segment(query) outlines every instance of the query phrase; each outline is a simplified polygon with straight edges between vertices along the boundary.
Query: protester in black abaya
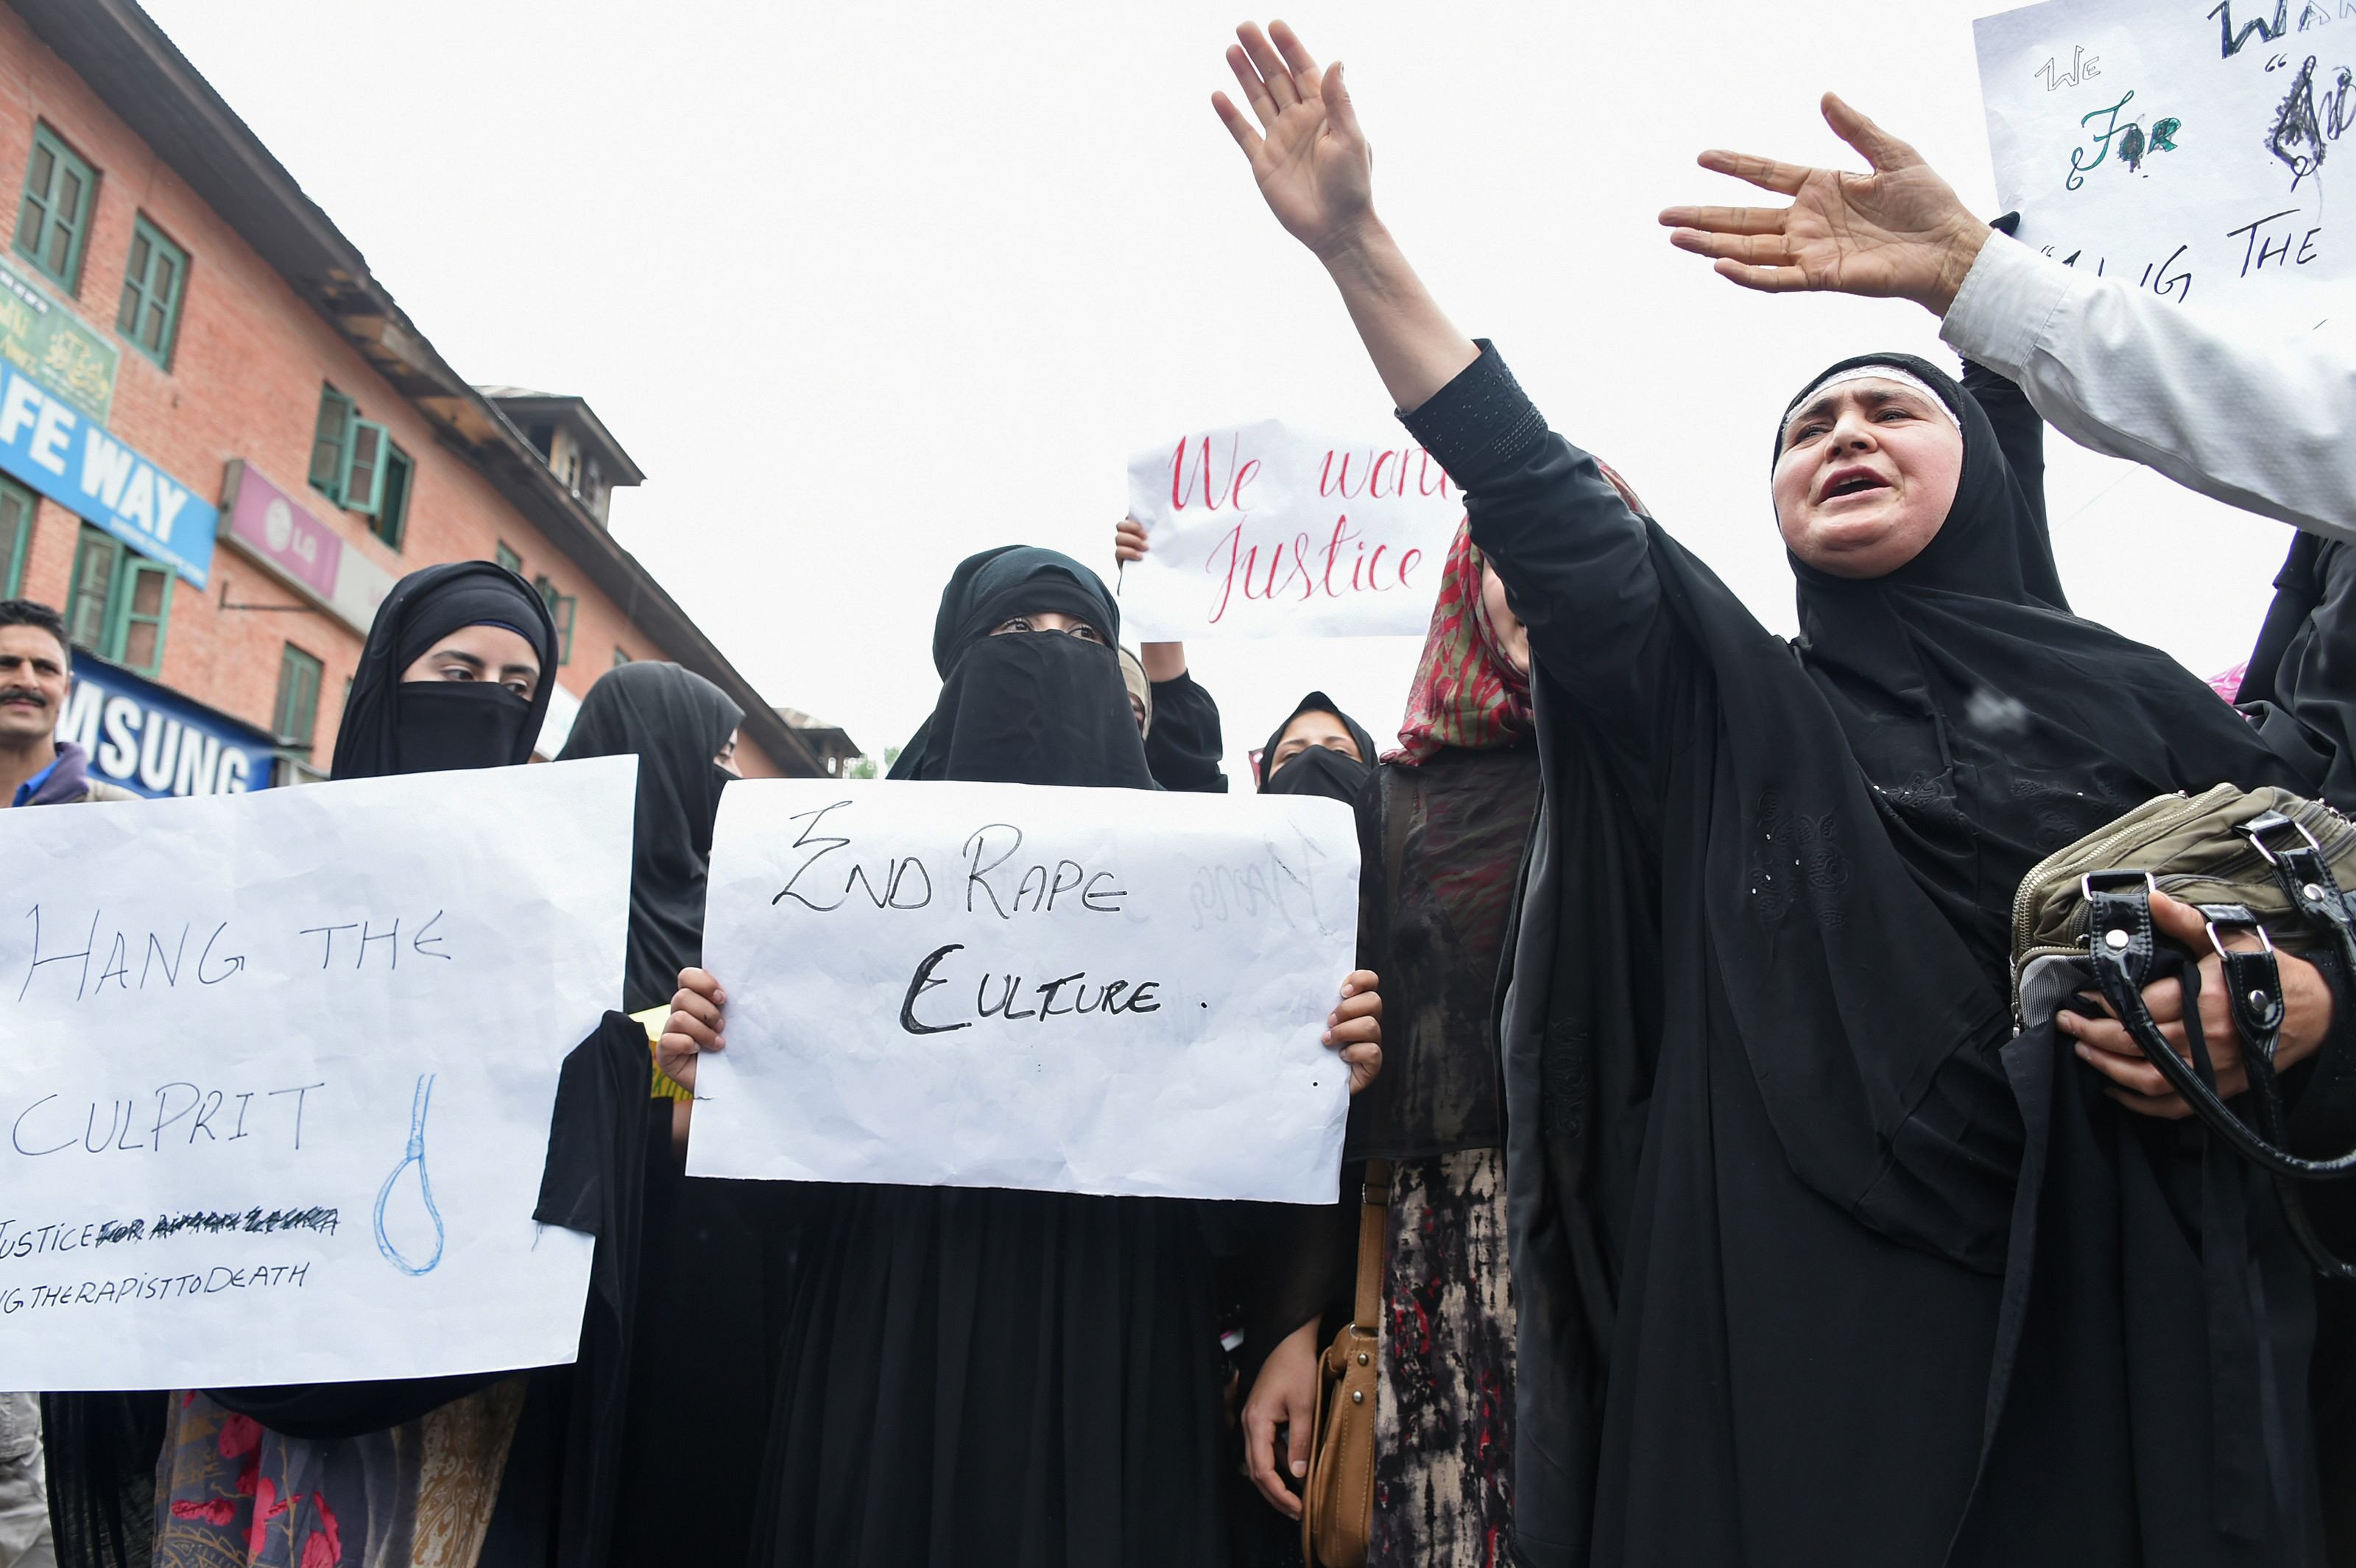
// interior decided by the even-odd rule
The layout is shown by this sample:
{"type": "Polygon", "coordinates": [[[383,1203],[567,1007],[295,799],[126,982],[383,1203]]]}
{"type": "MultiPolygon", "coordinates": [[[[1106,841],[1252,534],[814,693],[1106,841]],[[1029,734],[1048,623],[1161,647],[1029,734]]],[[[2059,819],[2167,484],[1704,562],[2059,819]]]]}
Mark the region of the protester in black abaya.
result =
{"type": "MultiPolygon", "coordinates": [[[[2066,613],[2045,595],[2051,549],[1983,411],[1939,370],[1901,355],[1842,362],[1806,384],[1775,432],[1772,498],[1797,584],[1802,637],[1785,644],[1537,413],[1493,350],[1456,333],[1372,213],[1365,145],[1341,83],[1281,28],[1229,53],[1265,135],[1222,97],[1218,105],[1277,217],[1326,261],[1408,427],[1466,491],[1471,530],[1530,630],[1544,788],[1502,1019],[1520,1363],[1515,1548],[1524,1563],[1618,1564],[2313,1563],[2320,1547],[2301,1387],[2312,1294],[2260,1179],[2205,1139],[2186,1140],[2126,1061],[2051,1025],[2011,1038],[2008,971],[2011,894],[2034,862],[2157,794],[2232,783],[2315,788],[2168,656],[2066,613]]],[[[2296,1061],[2320,1048],[2334,1005],[2309,966],[2291,960],[2296,1061]]]]}
{"type": "Polygon", "coordinates": [[[1258,756],[1258,793],[1316,795],[1347,803],[1353,802],[1371,773],[1377,750],[1370,733],[1322,690],[1308,692],[1273,731],[1258,756]]]}
{"type": "MultiPolygon", "coordinates": [[[[782,1345],[776,1421],[765,1460],[755,1562],[873,1568],[988,1561],[1027,1568],[1210,1568],[1224,1562],[1218,1360],[1207,1260],[1196,1205],[1171,1200],[979,1189],[794,1184],[784,1196],[803,1228],[782,1345]]],[[[1054,551],[1010,547],[968,559],[944,592],[934,644],[944,687],[933,714],[894,765],[895,776],[1152,789],[1115,658],[1119,611],[1090,571],[1054,551]]],[[[694,1052],[720,1045],[723,995],[711,976],[691,970],[663,1043],[689,1078],[694,1052]]],[[[1378,1064],[1378,1008],[1370,976],[1355,975],[1331,1029],[1357,1084],[1378,1064]]]]}
{"type": "MultiPolygon", "coordinates": [[[[1221,767],[1224,747],[1220,713],[1215,699],[1190,674],[1183,642],[1147,642],[1140,648],[1140,667],[1150,685],[1148,702],[1153,720],[1146,734],[1146,757],[1154,779],[1163,789],[1183,793],[1227,793],[1229,784],[1221,767]]],[[[1115,528],[1115,560],[1120,569],[1149,551],[1143,528],[1133,518],[1125,518],[1115,528]]]]}
{"type": "MultiPolygon", "coordinates": [[[[594,1567],[601,1562],[590,1495],[618,1479],[598,1444],[616,1415],[626,1306],[616,1251],[634,1244],[637,1129],[644,1128],[647,1073],[643,1034],[633,1048],[627,1020],[608,1014],[607,1025],[565,1061],[538,1219],[598,1233],[591,1309],[578,1367],[442,1378],[213,1390],[166,1397],[151,1560],[158,1568],[333,1562],[391,1568],[433,1553],[450,1561],[594,1567]],[[618,1162],[631,1178],[622,1184],[603,1179],[618,1162]]],[[[543,602],[513,573],[487,562],[431,567],[400,581],[380,609],[354,678],[334,755],[336,779],[519,764],[529,760],[551,697],[555,634],[543,602]]],[[[74,1554],[80,1563],[140,1562],[143,1554],[74,1554]]]]}

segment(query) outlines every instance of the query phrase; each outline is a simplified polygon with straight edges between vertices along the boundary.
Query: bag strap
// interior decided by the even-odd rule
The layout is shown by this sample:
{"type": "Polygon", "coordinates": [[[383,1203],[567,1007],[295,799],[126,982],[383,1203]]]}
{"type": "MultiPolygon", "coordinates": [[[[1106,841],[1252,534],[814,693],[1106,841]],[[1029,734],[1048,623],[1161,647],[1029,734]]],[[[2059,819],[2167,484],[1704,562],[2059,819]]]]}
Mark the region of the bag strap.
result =
{"type": "MultiPolygon", "coordinates": [[[[2308,1160],[2292,1154],[2242,1121],[2216,1093],[2214,1074],[2198,1024],[2198,968],[2171,949],[2163,954],[2155,942],[2149,902],[2153,883],[2148,872],[2093,872],[2083,880],[2090,918],[2089,957],[2103,996],[2147,1059],[2203,1121],[2242,1156],[2270,1173],[2296,1180],[2334,1179],[2356,1174],[2356,1150],[2329,1160],[2308,1160]],[[2144,987],[2172,974],[2185,988],[2186,1032],[2196,1061],[2189,1062],[2168,1043],[2141,998],[2144,987]]],[[[2262,1072],[2269,1068],[2284,1010],[2279,976],[2270,947],[2256,955],[2227,955],[2212,921],[2210,933],[2222,955],[2250,961],[2235,965],[2234,1016],[2254,1030],[2246,1056],[2264,1059],[2262,1072]]],[[[2243,910],[2240,923],[2255,924],[2243,910]]],[[[2240,906],[2204,906],[2224,912],[2240,906]]]]}
{"type": "Polygon", "coordinates": [[[1353,1327],[1365,1333],[1377,1333],[1382,1309],[1382,1279],[1387,1249],[1392,1168],[1387,1159],[1372,1158],[1367,1161],[1362,1200],[1353,1327]]]}

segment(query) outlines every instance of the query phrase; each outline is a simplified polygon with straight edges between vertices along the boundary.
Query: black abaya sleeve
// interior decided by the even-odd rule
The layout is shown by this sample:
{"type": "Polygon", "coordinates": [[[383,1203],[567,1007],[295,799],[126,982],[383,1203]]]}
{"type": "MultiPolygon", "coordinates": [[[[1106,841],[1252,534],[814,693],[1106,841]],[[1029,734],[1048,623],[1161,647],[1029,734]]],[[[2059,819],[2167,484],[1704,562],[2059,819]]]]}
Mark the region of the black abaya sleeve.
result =
{"type": "Polygon", "coordinates": [[[1168,792],[1226,793],[1230,786],[1219,765],[1224,752],[1220,712],[1211,694],[1183,671],[1173,680],[1152,682],[1152,722],[1144,742],[1148,766],[1156,783],[1168,792]]]}
{"type": "Polygon", "coordinates": [[[2040,530],[2048,527],[2044,492],[2043,420],[2017,384],[1986,366],[1966,359],[1961,384],[1987,415],[2002,453],[2025,494],[2040,530]]]}

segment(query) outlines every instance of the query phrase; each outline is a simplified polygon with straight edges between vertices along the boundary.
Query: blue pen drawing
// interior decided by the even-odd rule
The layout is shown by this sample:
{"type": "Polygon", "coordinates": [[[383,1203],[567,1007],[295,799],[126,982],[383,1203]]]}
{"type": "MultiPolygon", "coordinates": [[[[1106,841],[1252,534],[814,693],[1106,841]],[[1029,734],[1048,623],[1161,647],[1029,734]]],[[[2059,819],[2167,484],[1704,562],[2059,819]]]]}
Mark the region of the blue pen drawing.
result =
{"type": "Polygon", "coordinates": [[[429,1273],[441,1262],[444,1245],[444,1225],[433,1199],[425,1156],[424,1135],[434,1074],[427,1073],[419,1076],[413,1096],[411,1128],[404,1156],[381,1186],[374,1208],[374,1229],[377,1244],[387,1260],[412,1277],[429,1273]],[[385,1212],[397,1183],[412,1164],[416,1169],[418,1191],[434,1232],[432,1253],[421,1263],[414,1263],[389,1235],[385,1212]]]}

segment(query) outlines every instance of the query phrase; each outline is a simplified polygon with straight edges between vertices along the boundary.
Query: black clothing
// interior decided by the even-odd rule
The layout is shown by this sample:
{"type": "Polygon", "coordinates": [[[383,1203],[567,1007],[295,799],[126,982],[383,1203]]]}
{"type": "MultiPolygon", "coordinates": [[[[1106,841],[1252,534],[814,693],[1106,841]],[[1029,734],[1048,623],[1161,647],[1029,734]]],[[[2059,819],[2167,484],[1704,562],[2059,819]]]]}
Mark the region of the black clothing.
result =
{"type": "Polygon", "coordinates": [[[1066,554],[1041,547],[1004,546],[976,553],[959,563],[944,591],[937,616],[932,649],[937,672],[946,680],[961,654],[1009,619],[1033,613],[1052,612],[1077,617],[1094,628],[1108,651],[1119,645],[1119,604],[1096,573],[1066,554]]]}
{"type": "Polygon", "coordinates": [[[1311,691],[1279,722],[1259,755],[1261,793],[1317,795],[1348,803],[1355,801],[1372,770],[1378,751],[1370,733],[1323,691],[1311,691]],[[1274,758],[1286,731],[1304,712],[1330,712],[1339,720],[1359,751],[1357,759],[1323,747],[1312,747],[1278,764],[1274,758]]]}
{"type": "Polygon", "coordinates": [[[2356,809],[2356,558],[2342,542],[2299,532],[2274,584],[2276,591],[2235,699],[2270,744],[2297,766],[2319,771],[2324,780],[2322,796],[2344,811],[2356,809]]]}
{"type": "Polygon", "coordinates": [[[464,561],[424,568],[399,581],[379,609],[355,670],[335,747],[331,773],[337,779],[528,763],[552,699],[555,677],[555,632],[546,603],[515,573],[487,561],[464,561]],[[536,648],[541,671],[532,699],[525,700],[490,682],[407,682],[407,667],[452,632],[475,624],[497,624],[517,632],[536,648]]]}
{"type": "MultiPolygon", "coordinates": [[[[1965,1518],[2002,1515],[2006,1447],[2010,1424],[1983,1450],[1983,1414],[2024,1388],[1994,1349],[2045,1332],[2020,1311],[2068,1302],[2010,1247],[2022,1152],[2070,1129],[2023,1125],[2007,1074],[2008,907],[2020,877],[2040,856],[2166,790],[2301,782],[2193,677],[2159,654],[2055,609],[2050,551],[1980,407],[1927,363],[1884,356],[1938,389],[1963,426],[1963,473],[1946,524],[1914,560],[1877,581],[1834,580],[1794,560],[1803,639],[1783,644],[1658,525],[1632,514],[1591,458],[1555,436],[1488,349],[1408,423],[1466,490],[1472,531],[1530,631],[1547,785],[1510,970],[1503,1033],[1519,1348],[1516,1548],[1527,1563],[1940,1564],[1965,1518]]],[[[2214,1545],[2213,1521],[2160,1457],[2211,1454],[2206,1429],[2170,1427],[2096,1396],[2089,1404],[2132,1427],[2143,1534],[2214,1545]]],[[[1965,1562],[2085,1562],[2028,1541],[1965,1562]]],[[[2293,1495],[2274,1519],[2276,1548],[2299,1538],[2302,1501],[2293,1495]]],[[[2081,1187],[2046,1200],[2093,1215],[2106,1197],[2081,1187]]],[[[2089,1533],[2134,1537],[2134,1511],[2104,1513],[2089,1533]]],[[[2121,1225],[2149,1226],[2155,1212],[2117,1208],[2121,1225]]],[[[2160,1372],[2205,1381],[2207,1363],[2160,1372]]]]}
{"type": "Polygon", "coordinates": [[[639,760],[633,839],[630,916],[623,1011],[637,1012],[667,1002],[677,989],[680,970],[701,964],[705,884],[713,825],[726,775],[712,761],[744,718],[742,709],[712,683],[674,664],[641,660],[618,667],[598,679],[584,700],[558,761],[635,753],[639,760]]]}
{"type": "Polygon", "coordinates": [[[1151,682],[1152,720],[1144,743],[1149,768],[1156,783],[1168,791],[1184,793],[1226,793],[1230,784],[1221,767],[1224,745],[1219,709],[1208,691],[1183,671],[1171,680],[1151,682]]]}
{"type": "MultiPolygon", "coordinates": [[[[800,1224],[754,1561],[788,1568],[944,1568],[978,1561],[1016,1568],[1217,1568],[1225,1544],[1217,1349],[1206,1249],[1193,1203],[1005,1189],[784,1183],[776,1201],[800,1224]]],[[[1152,788],[1113,651],[1062,634],[988,634],[1008,615],[1050,607],[1042,589],[1079,582],[1067,558],[1031,550],[989,552],[962,565],[945,593],[935,652],[947,679],[934,716],[894,768],[895,776],[1152,788]],[[984,569],[1021,559],[1034,576],[1001,581],[984,569]]]]}

